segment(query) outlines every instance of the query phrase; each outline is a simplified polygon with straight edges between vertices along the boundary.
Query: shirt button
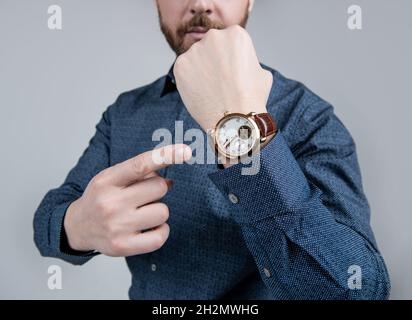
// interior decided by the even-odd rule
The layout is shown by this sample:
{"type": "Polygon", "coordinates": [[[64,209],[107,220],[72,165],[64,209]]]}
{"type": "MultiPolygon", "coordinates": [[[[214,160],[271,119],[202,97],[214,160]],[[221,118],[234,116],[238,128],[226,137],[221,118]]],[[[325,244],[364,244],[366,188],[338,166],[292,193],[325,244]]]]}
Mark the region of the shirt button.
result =
{"type": "Polygon", "coordinates": [[[151,264],[151,269],[153,272],[156,271],[157,267],[156,264],[151,264]]]}
{"type": "Polygon", "coordinates": [[[269,277],[267,278],[271,277],[271,275],[270,271],[266,268],[263,269],[263,270],[266,277],[269,277]]]}
{"type": "Polygon", "coordinates": [[[237,204],[239,201],[238,197],[232,193],[228,193],[230,194],[228,195],[229,199],[233,204],[237,204]]]}

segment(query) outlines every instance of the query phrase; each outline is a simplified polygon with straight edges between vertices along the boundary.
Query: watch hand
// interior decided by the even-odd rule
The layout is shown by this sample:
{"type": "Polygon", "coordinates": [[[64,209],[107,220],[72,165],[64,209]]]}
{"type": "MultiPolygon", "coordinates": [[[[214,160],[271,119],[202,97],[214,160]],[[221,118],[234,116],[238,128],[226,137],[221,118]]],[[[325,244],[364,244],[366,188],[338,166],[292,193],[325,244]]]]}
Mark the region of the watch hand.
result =
{"type": "Polygon", "coordinates": [[[238,136],[234,136],[231,140],[226,140],[228,141],[224,144],[224,148],[225,148],[233,142],[237,137],[238,136]]]}

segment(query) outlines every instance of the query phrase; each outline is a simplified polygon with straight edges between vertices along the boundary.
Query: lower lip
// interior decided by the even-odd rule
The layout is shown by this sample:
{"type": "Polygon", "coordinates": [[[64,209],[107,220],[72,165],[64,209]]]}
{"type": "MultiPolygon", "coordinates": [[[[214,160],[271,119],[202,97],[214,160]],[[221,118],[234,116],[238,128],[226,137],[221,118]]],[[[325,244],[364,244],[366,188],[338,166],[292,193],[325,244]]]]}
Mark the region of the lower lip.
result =
{"type": "Polygon", "coordinates": [[[194,39],[195,40],[200,40],[204,38],[202,37],[204,37],[206,33],[198,32],[190,32],[186,34],[188,36],[194,39]]]}

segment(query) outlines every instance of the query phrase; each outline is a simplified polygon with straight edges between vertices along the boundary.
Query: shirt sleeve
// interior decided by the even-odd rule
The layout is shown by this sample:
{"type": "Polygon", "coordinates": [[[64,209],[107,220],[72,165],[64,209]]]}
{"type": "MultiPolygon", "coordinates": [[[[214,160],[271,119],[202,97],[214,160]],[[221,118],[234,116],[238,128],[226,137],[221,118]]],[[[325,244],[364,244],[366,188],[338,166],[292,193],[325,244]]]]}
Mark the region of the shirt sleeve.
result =
{"type": "Polygon", "coordinates": [[[96,131],[94,135],[90,140],[88,146],[83,153],[75,166],[70,171],[62,185],[57,188],[51,190],[45,195],[35,213],[33,222],[34,232],[34,241],[42,256],[48,257],[59,258],[67,262],[77,265],[84,264],[99,253],[94,251],[86,252],[76,251],[69,247],[63,223],[66,211],[70,204],[81,197],[89,181],[99,172],[109,166],[110,162],[110,131],[111,125],[110,123],[111,113],[115,104],[108,108],[103,114],[101,119],[96,126],[96,131]]]}
{"type": "Polygon", "coordinates": [[[388,274],[383,259],[378,250],[369,223],[369,206],[362,190],[361,178],[357,160],[355,145],[350,135],[335,115],[331,107],[315,114],[303,116],[297,127],[305,129],[298,132],[292,149],[281,131],[251,162],[259,162],[259,169],[255,175],[245,175],[243,169],[251,166],[240,163],[226,169],[210,173],[209,177],[217,187],[227,198],[233,208],[233,219],[240,225],[246,244],[253,256],[263,281],[274,296],[290,299],[384,299],[388,298],[390,287],[388,274]]]}

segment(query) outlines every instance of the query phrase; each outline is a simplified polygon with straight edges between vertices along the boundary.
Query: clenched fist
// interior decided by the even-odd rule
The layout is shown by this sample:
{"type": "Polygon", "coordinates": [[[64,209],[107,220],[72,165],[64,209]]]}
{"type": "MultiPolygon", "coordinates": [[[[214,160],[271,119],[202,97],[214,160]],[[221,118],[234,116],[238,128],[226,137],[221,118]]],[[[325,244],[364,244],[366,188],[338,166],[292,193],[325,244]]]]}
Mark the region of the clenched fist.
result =
{"type": "Polygon", "coordinates": [[[190,147],[183,145],[172,145],[144,153],[100,172],[91,180],[82,196],[70,205],[65,216],[64,225],[70,247],[79,251],[95,250],[109,256],[129,256],[151,252],[160,248],[168,238],[169,232],[169,227],[166,223],[169,216],[169,211],[167,205],[158,201],[168,192],[168,181],[158,175],[156,171],[172,164],[180,164],[190,159],[192,154],[190,147]]]}
{"type": "Polygon", "coordinates": [[[272,74],[260,66],[252,41],[246,30],[239,25],[235,25],[223,30],[211,29],[207,32],[203,39],[193,44],[187,52],[181,55],[176,59],[173,71],[176,79],[177,88],[188,111],[192,116],[205,131],[214,127],[219,119],[223,117],[225,111],[245,113],[253,112],[260,113],[267,112],[266,106],[273,80],[272,74]]]}

